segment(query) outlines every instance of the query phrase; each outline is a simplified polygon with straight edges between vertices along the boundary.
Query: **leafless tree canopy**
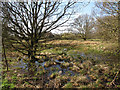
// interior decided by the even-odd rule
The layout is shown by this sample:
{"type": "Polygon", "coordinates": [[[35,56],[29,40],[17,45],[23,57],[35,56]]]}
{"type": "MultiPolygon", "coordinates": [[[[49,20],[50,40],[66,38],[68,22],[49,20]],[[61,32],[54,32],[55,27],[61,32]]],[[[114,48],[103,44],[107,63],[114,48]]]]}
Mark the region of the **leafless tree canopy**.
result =
{"type": "Polygon", "coordinates": [[[75,19],[73,23],[71,24],[74,28],[78,30],[79,32],[80,33],[84,35],[83,38],[87,38],[88,37],[87,33],[88,35],[90,31],[93,27],[94,25],[94,19],[90,16],[86,14],[87,15],[81,15],[75,19]]]}
{"type": "Polygon", "coordinates": [[[98,7],[101,11],[101,13],[111,15],[117,15],[119,11],[118,8],[118,2],[109,2],[109,0],[106,0],[106,2],[97,2],[95,3],[96,7],[98,7]],[[108,2],[107,3],[107,1],[108,1],[108,2]]]}
{"type": "MultiPolygon", "coordinates": [[[[119,23],[119,19],[118,17],[120,12],[119,9],[119,3],[117,2],[96,2],[95,5],[99,10],[100,11],[95,11],[94,9],[94,15],[96,14],[97,16],[97,13],[101,14],[101,17],[99,16],[96,17],[96,22],[97,20],[96,24],[97,30],[101,35],[101,37],[105,39],[105,40],[110,39],[114,38],[112,39],[117,40],[118,40],[119,23]]],[[[110,0],[106,0],[108,1],[110,0]]]]}
{"type": "Polygon", "coordinates": [[[13,42],[10,43],[10,45],[18,51],[25,55],[29,56],[29,58],[34,59],[36,54],[37,46],[38,48],[37,44],[40,39],[41,36],[43,32],[49,32],[52,30],[53,30],[62,25],[68,21],[73,12],[72,7],[75,3],[70,1],[64,3],[61,1],[60,0],[56,1],[50,1],[44,0],[46,1],[36,2],[8,2],[2,3],[2,14],[3,18],[7,20],[8,21],[7,28],[9,29],[7,29],[11,34],[10,38],[8,39],[13,42]],[[17,43],[20,45],[19,47],[15,44],[17,43]]]}

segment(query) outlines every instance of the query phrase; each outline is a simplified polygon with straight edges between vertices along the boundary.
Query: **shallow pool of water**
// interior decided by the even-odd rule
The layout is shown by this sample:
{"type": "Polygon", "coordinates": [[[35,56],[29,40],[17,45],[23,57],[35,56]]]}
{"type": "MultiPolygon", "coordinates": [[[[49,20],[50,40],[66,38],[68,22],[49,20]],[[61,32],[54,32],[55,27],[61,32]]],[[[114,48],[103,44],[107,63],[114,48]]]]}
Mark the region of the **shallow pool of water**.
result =
{"type": "MultiPolygon", "coordinates": [[[[63,63],[65,63],[64,59],[63,61],[55,60],[52,59],[50,60],[56,62],[56,65],[53,65],[49,67],[46,67],[44,66],[46,62],[39,63],[37,60],[35,63],[37,69],[40,65],[41,66],[47,71],[47,75],[50,76],[52,73],[57,72],[59,73],[61,71],[62,72],[61,75],[65,75],[69,74],[71,76],[75,76],[73,75],[78,74],[80,73],[70,70],[69,71],[69,67],[65,68],[61,68],[60,65],[63,63]],[[50,69],[52,68],[55,70],[50,69]]],[[[111,62],[115,61],[116,58],[108,56],[95,55],[91,54],[85,54],[84,52],[80,52],[75,55],[74,56],[76,59],[78,55],[87,59],[99,60],[106,61],[111,61],[111,62]]],[[[23,59],[22,59],[18,62],[16,63],[18,64],[13,67],[19,67],[23,69],[28,70],[28,64],[23,61],[23,59]]],[[[36,70],[39,72],[39,69],[36,70]]]]}

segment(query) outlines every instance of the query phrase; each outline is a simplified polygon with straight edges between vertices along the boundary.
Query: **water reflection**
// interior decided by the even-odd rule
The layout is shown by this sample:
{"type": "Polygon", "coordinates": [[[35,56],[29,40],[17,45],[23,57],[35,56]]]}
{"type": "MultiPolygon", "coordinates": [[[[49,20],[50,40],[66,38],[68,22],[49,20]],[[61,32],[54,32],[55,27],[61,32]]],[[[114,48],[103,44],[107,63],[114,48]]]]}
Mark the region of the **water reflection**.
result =
{"type": "MultiPolygon", "coordinates": [[[[39,63],[41,62],[35,61],[34,65],[32,64],[30,67],[29,63],[25,63],[22,58],[19,62],[18,62],[16,66],[13,67],[19,67],[25,70],[28,70],[29,68],[33,69],[33,67],[35,64],[34,70],[39,72],[40,70],[39,66],[40,67],[41,66],[44,68],[41,68],[47,71],[46,75],[49,76],[53,73],[56,72],[58,73],[61,72],[61,75],[66,75],[66,73],[69,73],[70,76],[73,76],[80,73],[73,71],[68,68],[70,67],[65,68],[61,68],[60,65],[64,63],[67,63],[63,60],[64,61],[55,60],[52,58],[49,60],[56,63],[56,65],[52,65],[48,67],[45,67],[45,65],[46,61],[39,63]]],[[[106,60],[109,61],[113,61],[116,59],[112,57],[111,59],[109,56],[103,56],[90,54],[86,54],[83,52],[78,52],[77,54],[73,54],[73,55],[75,58],[80,57],[82,60],[82,56],[83,57],[87,59],[99,60],[106,61],[106,60]]]]}

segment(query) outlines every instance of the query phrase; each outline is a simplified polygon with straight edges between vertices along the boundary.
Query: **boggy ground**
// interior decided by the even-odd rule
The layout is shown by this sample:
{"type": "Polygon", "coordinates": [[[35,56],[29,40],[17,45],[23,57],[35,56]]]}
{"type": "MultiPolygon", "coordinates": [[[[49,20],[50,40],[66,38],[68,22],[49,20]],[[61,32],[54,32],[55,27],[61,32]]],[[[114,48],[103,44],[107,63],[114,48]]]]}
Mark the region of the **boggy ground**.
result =
{"type": "Polygon", "coordinates": [[[75,41],[69,40],[55,40],[47,42],[46,43],[45,45],[43,42],[42,49],[44,48],[44,51],[39,48],[40,52],[37,52],[38,56],[35,57],[39,59],[36,62],[31,64],[31,66],[28,65],[29,60],[25,57],[20,57],[19,53],[13,52],[9,52],[7,53],[9,64],[9,70],[7,73],[5,69],[5,64],[3,64],[3,85],[2,83],[3,88],[9,87],[12,88],[16,87],[17,88],[26,88],[24,87],[33,88],[110,88],[114,87],[116,88],[120,87],[120,82],[119,63],[117,60],[117,56],[118,54],[117,49],[117,45],[113,43],[103,43],[99,41],[83,41],[73,40],[75,41]],[[103,58],[98,58],[101,57],[105,57],[103,56],[108,55],[104,58],[106,58],[104,61],[103,58]],[[96,56],[96,55],[103,55],[98,57],[96,56]],[[89,57],[89,54],[92,54],[92,56],[89,57]],[[107,59],[110,59],[108,57],[110,57],[111,61],[107,59]],[[112,63],[114,62],[113,61],[118,63],[112,63]],[[114,44],[114,47],[110,47],[113,46],[114,44]],[[109,45],[109,47],[106,46],[109,45]]]}

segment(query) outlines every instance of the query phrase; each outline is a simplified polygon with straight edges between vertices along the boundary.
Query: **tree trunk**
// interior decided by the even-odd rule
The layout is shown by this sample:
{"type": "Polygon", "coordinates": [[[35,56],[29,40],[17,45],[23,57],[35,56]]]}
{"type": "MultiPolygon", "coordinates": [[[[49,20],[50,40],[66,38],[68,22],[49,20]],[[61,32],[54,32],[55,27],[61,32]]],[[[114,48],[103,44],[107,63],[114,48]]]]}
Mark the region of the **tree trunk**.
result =
{"type": "Polygon", "coordinates": [[[8,70],[8,63],[6,55],[5,47],[4,43],[4,39],[2,37],[2,40],[3,52],[4,57],[7,68],[7,72],[8,70]]]}
{"type": "MultiPolygon", "coordinates": [[[[118,3],[118,41],[119,47],[120,45],[120,0],[118,3]]],[[[118,56],[118,63],[120,59],[120,56],[118,56]]],[[[119,48],[119,53],[120,51],[120,47],[119,48]]]]}
{"type": "Polygon", "coordinates": [[[35,39],[35,42],[32,38],[31,42],[31,46],[30,49],[32,49],[28,51],[28,55],[29,53],[28,58],[29,58],[28,67],[29,74],[34,74],[34,73],[36,70],[35,62],[36,60],[35,56],[36,54],[37,44],[36,46],[37,41],[35,39]]]}

